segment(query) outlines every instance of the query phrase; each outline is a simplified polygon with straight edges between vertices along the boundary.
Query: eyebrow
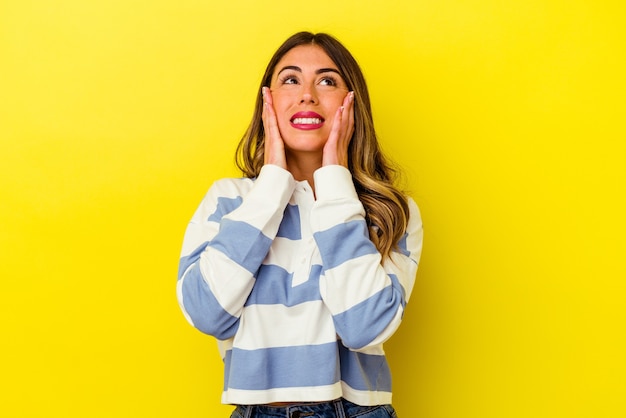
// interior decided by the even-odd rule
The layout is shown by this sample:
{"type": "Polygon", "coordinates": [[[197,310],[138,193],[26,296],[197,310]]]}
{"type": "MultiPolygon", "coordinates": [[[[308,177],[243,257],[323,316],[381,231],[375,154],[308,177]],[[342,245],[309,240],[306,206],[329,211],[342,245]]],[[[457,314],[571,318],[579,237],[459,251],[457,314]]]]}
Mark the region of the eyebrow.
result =
{"type": "MultiPolygon", "coordinates": [[[[333,72],[341,76],[341,74],[337,69],[331,68],[321,68],[315,71],[317,75],[329,72],[333,72]]],[[[284,71],[287,70],[293,70],[302,73],[302,69],[300,67],[296,66],[285,66],[276,74],[278,75],[284,71]]]]}

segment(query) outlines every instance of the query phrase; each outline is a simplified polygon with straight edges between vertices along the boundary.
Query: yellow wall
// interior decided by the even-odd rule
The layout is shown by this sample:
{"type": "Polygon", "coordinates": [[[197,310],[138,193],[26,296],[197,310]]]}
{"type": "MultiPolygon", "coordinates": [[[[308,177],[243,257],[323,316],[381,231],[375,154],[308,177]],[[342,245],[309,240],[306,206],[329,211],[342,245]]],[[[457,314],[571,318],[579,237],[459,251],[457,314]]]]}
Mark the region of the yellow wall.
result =
{"type": "Polygon", "coordinates": [[[363,66],[371,88],[377,125],[386,150],[406,168],[412,193],[422,209],[427,232],[423,262],[403,326],[387,346],[395,376],[395,404],[401,417],[626,417],[625,198],[626,162],[623,1],[494,0],[290,2],[183,0],[1,0],[0,5],[0,322],[0,417],[226,417],[231,408],[219,405],[221,365],[214,341],[186,325],[174,299],[177,263],[184,227],[211,181],[236,173],[231,160],[235,145],[248,121],[260,76],[269,56],[282,40],[299,29],[333,32],[352,50],[363,66]]]}

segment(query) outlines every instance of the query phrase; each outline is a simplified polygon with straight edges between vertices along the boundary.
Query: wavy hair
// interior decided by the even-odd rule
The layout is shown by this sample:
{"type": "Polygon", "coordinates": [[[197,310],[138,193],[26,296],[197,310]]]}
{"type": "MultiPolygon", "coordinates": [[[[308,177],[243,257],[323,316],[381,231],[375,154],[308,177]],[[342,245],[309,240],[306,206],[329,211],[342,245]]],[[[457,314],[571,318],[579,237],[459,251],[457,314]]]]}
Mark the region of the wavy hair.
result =
{"type": "MultiPolygon", "coordinates": [[[[270,85],[272,76],[278,63],[286,53],[295,47],[303,45],[316,45],[322,48],[338,68],[349,90],[354,91],[354,132],[348,148],[348,164],[358,196],[364,207],[370,238],[382,255],[387,258],[403,236],[408,222],[409,210],[406,196],[395,185],[399,172],[383,154],[380,148],[374,126],[369,95],[364,76],[357,62],[348,50],[336,38],[324,33],[299,32],[288,38],[276,51],[269,62],[259,88],[270,85]]],[[[236,164],[246,178],[254,178],[258,175],[264,163],[264,146],[265,134],[262,120],[263,98],[258,94],[251,122],[238,145],[236,155],[236,164]]]]}

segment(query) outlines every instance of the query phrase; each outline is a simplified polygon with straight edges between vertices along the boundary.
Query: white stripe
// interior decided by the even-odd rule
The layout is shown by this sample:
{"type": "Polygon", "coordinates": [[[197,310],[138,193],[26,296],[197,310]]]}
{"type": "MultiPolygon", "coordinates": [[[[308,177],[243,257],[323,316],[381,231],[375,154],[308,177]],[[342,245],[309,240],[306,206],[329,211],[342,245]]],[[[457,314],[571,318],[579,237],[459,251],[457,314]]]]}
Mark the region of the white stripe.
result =
{"type": "Polygon", "coordinates": [[[254,282],[251,273],[233,261],[220,251],[209,248],[201,256],[199,261],[201,274],[213,294],[224,310],[233,316],[239,316],[240,310],[252,289],[254,282]]]}
{"type": "Polygon", "coordinates": [[[342,389],[342,396],[349,401],[361,405],[384,405],[392,403],[392,395],[390,392],[372,391],[362,391],[354,389],[342,381],[341,383],[342,389]]]}
{"type": "Polygon", "coordinates": [[[313,231],[318,232],[327,230],[338,225],[352,221],[364,221],[364,216],[363,207],[361,201],[350,199],[342,199],[344,200],[324,201],[316,201],[313,209],[311,212],[311,223],[313,231]],[[341,211],[338,210],[339,205],[341,205],[341,211]]]}
{"type": "Polygon", "coordinates": [[[347,348],[351,351],[357,352],[370,355],[375,355],[384,356],[385,354],[384,349],[382,344],[375,344],[377,345],[368,346],[362,349],[357,349],[359,350],[347,348]]]}
{"type": "Polygon", "coordinates": [[[212,240],[218,231],[219,225],[214,222],[205,222],[197,224],[191,222],[188,226],[181,252],[181,257],[187,256],[197,249],[202,243],[212,240]]]}
{"type": "Polygon", "coordinates": [[[310,237],[297,241],[290,240],[282,237],[277,237],[274,241],[263,264],[272,265],[276,265],[293,274],[292,286],[296,286],[307,281],[313,264],[321,265],[322,261],[317,247],[314,238],[310,237]],[[295,258],[294,254],[299,254],[295,258]]]}
{"type": "Polygon", "coordinates": [[[236,198],[245,195],[252,185],[252,181],[248,179],[243,179],[237,182],[222,180],[215,182],[210,190],[207,194],[194,214],[187,228],[181,253],[182,257],[188,255],[204,242],[212,240],[217,233],[219,228],[219,224],[215,222],[209,222],[208,219],[217,209],[217,200],[210,199],[209,196],[217,196],[230,199],[236,198]]]}
{"type": "Polygon", "coordinates": [[[385,259],[384,267],[387,272],[391,274],[395,274],[400,284],[405,291],[406,297],[406,303],[411,295],[415,280],[417,269],[417,263],[413,260],[403,255],[396,252],[392,252],[390,258],[385,259]]]}
{"type": "Polygon", "coordinates": [[[230,388],[222,394],[222,403],[229,404],[262,404],[266,403],[297,400],[299,402],[311,402],[323,400],[331,400],[336,399],[342,396],[341,384],[338,382],[332,385],[309,387],[300,387],[278,388],[267,390],[240,390],[230,388]]]}
{"type": "Polygon", "coordinates": [[[291,174],[287,171],[276,166],[268,165],[264,165],[254,185],[244,196],[244,203],[235,210],[223,218],[240,221],[241,220],[263,232],[268,237],[274,237],[282,220],[284,210],[292,195],[295,187],[295,182],[291,174]]]}
{"type": "Polygon", "coordinates": [[[217,340],[218,345],[218,349],[222,360],[224,360],[226,355],[227,351],[232,350],[233,343],[234,337],[226,340],[217,340]]]}
{"type": "Polygon", "coordinates": [[[179,306],[186,320],[193,326],[194,326],[193,320],[192,320],[190,316],[186,310],[184,305],[183,294],[182,290],[185,277],[185,275],[189,269],[191,267],[188,267],[188,268],[183,275],[181,279],[177,281],[177,286],[176,290],[179,306]]]}
{"type": "Polygon", "coordinates": [[[289,307],[282,305],[252,305],[245,307],[241,317],[238,331],[234,341],[234,347],[250,350],[274,347],[288,347],[304,345],[313,345],[329,343],[336,341],[336,333],[331,315],[322,301],[312,301],[289,307]]]}
{"type": "Polygon", "coordinates": [[[386,287],[391,285],[391,281],[382,267],[377,261],[379,260],[379,254],[371,254],[349,260],[334,268],[326,271],[324,276],[320,279],[320,289],[322,296],[333,313],[336,314],[346,311],[355,305],[369,298],[386,287]]]}

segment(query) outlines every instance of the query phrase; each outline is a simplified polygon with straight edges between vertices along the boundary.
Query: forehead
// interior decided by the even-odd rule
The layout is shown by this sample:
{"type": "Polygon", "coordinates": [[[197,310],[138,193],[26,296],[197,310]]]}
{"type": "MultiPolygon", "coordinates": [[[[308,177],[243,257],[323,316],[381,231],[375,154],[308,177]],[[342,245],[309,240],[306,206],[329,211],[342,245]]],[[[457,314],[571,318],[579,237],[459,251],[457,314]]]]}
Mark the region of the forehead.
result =
{"type": "Polygon", "coordinates": [[[337,69],[336,65],[324,50],[320,46],[314,45],[300,45],[289,50],[278,63],[274,71],[274,75],[286,66],[296,66],[302,69],[302,70],[309,69],[314,71],[321,68],[328,68],[337,69]]]}

